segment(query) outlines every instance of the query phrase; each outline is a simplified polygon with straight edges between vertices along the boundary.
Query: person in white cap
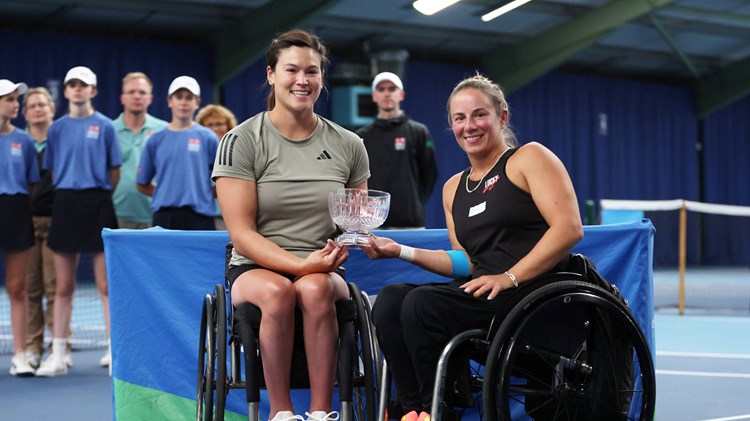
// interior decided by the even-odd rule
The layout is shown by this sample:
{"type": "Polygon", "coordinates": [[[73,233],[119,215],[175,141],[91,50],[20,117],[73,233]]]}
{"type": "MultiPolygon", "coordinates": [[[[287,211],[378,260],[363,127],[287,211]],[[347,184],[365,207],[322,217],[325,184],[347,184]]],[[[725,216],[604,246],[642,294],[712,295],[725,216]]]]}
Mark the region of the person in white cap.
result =
{"type": "MultiPolygon", "coordinates": [[[[107,335],[109,338],[109,309],[107,276],[101,229],[106,228],[118,228],[111,195],[119,180],[119,170],[121,158],[117,135],[112,120],[95,110],[91,101],[97,94],[97,77],[88,67],[78,66],[70,69],[64,78],[64,95],[68,102],[68,113],[54,122],[49,129],[47,147],[42,166],[52,172],[55,195],[52,212],[52,222],[48,243],[54,254],[55,271],[57,276],[54,315],[54,328],[51,354],[41,365],[36,374],[49,377],[67,374],[68,368],[65,359],[67,337],[69,329],[77,269],[80,253],[89,252],[92,256],[96,285],[101,298],[107,335]]],[[[108,364],[112,353],[108,350],[99,362],[108,364]]]]}
{"type": "Polygon", "coordinates": [[[10,366],[10,374],[14,376],[25,377],[34,375],[34,370],[27,362],[25,347],[27,325],[28,301],[25,280],[25,275],[31,248],[35,242],[31,215],[30,196],[33,191],[33,185],[39,181],[39,173],[33,140],[28,133],[15,127],[12,122],[18,115],[20,107],[18,98],[27,91],[27,85],[23,83],[14,83],[6,79],[0,79],[0,251],[3,255],[6,272],[5,283],[11,306],[11,320],[14,351],[10,366]]]}
{"type": "Polygon", "coordinates": [[[211,181],[211,174],[219,140],[213,131],[196,123],[193,118],[200,104],[200,87],[196,80],[189,76],[179,76],[173,80],[168,89],[168,105],[172,112],[172,119],[165,129],[155,133],[147,140],[141,156],[136,179],[138,191],[152,197],[151,207],[154,213],[152,225],[168,229],[197,230],[214,230],[215,196],[211,181]],[[158,178],[158,184],[151,184],[154,178],[158,178]]]}
{"type": "Polygon", "coordinates": [[[168,123],[149,114],[148,109],[153,99],[153,83],[147,75],[141,72],[130,72],[123,79],[120,99],[124,111],[113,121],[117,130],[122,155],[121,180],[113,194],[113,200],[120,228],[135,229],[147,228],[151,226],[153,215],[150,207],[151,199],[137,190],[135,179],[140,158],[147,139],[154,133],[164,128],[168,123]]]}
{"type": "Polygon", "coordinates": [[[433,191],[437,178],[438,171],[432,136],[425,125],[411,119],[401,110],[400,105],[405,97],[402,81],[396,74],[389,72],[381,72],[372,81],[372,99],[378,108],[377,118],[373,123],[357,130],[357,134],[361,136],[367,149],[372,176],[369,181],[370,188],[389,192],[391,196],[391,205],[388,216],[381,228],[402,229],[424,228],[426,215],[425,206],[433,191]]]}

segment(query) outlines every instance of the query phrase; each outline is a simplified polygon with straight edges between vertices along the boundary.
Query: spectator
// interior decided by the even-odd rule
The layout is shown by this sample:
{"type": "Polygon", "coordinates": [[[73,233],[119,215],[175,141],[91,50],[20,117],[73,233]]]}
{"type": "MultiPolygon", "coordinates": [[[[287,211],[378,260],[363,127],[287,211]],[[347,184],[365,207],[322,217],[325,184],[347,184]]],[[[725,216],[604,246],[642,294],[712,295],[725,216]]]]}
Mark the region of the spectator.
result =
{"type": "MultiPolygon", "coordinates": [[[[237,125],[237,120],[233,113],[225,107],[215,104],[209,104],[199,110],[196,119],[197,122],[213,131],[220,140],[226,133],[237,125]]],[[[224,222],[222,213],[217,200],[215,202],[216,213],[215,216],[215,225],[217,230],[226,230],[226,226],[224,222]]]]}
{"type": "Polygon", "coordinates": [[[432,193],[437,177],[436,157],[432,138],[426,126],[409,118],[401,109],[400,105],[405,96],[401,79],[395,73],[384,72],[377,75],[372,82],[372,98],[378,109],[377,119],[370,125],[361,128],[357,132],[363,139],[367,149],[372,176],[368,182],[370,189],[385,191],[391,193],[391,204],[388,216],[382,227],[403,229],[412,228],[425,228],[425,205],[432,193]]]}
{"type": "MultiPolygon", "coordinates": [[[[55,195],[48,243],[53,252],[56,276],[56,288],[52,353],[41,365],[36,375],[50,377],[67,374],[68,368],[65,362],[65,352],[72,311],[72,302],[80,253],[89,252],[92,256],[96,285],[101,298],[107,338],[109,338],[109,308],[107,274],[101,232],[103,228],[118,228],[112,200],[112,192],[119,180],[120,152],[116,131],[112,120],[95,110],[91,101],[97,94],[97,77],[88,67],[76,66],[67,71],[64,81],[64,94],[68,102],[68,113],[54,122],[49,129],[47,147],[42,167],[52,172],[55,195]]],[[[104,366],[109,366],[111,359],[110,347],[99,362],[104,366]]]]}
{"type": "Polygon", "coordinates": [[[152,135],[147,141],[141,156],[136,180],[138,190],[147,195],[152,197],[153,225],[168,229],[199,230],[214,230],[215,196],[211,181],[211,173],[218,145],[218,137],[211,131],[192,120],[200,104],[200,87],[194,78],[187,76],[179,76],[170,84],[168,92],[168,105],[172,112],[172,119],[165,129],[152,135]],[[151,183],[155,176],[158,180],[157,186],[151,183]]]}
{"type": "Polygon", "coordinates": [[[121,148],[122,164],[120,174],[121,178],[114,192],[113,199],[119,228],[141,229],[150,227],[153,216],[150,207],[151,198],[138,191],[136,184],[136,174],[141,154],[146,141],[152,134],[164,128],[168,123],[149,114],[148,109],[153,99],[153,84],[146,74],[139,72],[130,72],[123,79],[120,100],[124,110],[114,122],[121,148]]]}

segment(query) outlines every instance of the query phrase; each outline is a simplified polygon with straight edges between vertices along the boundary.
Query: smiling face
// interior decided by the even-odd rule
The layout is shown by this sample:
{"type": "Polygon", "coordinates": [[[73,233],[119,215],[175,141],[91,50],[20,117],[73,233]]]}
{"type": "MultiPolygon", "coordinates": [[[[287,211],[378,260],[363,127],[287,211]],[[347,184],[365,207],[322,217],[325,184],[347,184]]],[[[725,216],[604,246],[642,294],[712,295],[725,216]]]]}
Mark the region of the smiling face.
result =
{"type": "Polygon", "coordinates": [[[308,111],[312,113],[314,104],[320,94],[323,84],[323,73],[321,67],[321,55],[311,48],[292,46],[282,51],[274,68],[267,67],[267,78],[274,91],[275,106],[283,108],[290,112],[296,113],[308,111]]]}
{"type": "Polygon", "coordinates": [[[507,111],[503,111],[501,116],[498,116],[496,111],[487,95],[475,88],[466,88],[455,93],[449,102],[449,116],[453,132],[460,147],[468,154],[487,152],[495,148],[497,144],[503,142],[502,129],[507,123],[508,115],[507,111]]]}

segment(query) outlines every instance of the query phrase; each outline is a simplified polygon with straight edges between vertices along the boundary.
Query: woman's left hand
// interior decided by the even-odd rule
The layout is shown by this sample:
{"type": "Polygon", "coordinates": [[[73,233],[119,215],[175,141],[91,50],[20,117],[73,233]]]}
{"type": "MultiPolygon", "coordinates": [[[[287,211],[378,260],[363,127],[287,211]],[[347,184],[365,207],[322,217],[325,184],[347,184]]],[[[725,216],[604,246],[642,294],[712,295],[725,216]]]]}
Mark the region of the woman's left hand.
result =
{"type": "Polygon", "coordinates": [[[503,274],[497,275],[485,275],[469,281],[460,286],[466,293],[473,294],[474,297],[479,297],[488,292],[489,290],[488,300],[492,300],[503,290],[515,287],[509,277],[503,274]]]}

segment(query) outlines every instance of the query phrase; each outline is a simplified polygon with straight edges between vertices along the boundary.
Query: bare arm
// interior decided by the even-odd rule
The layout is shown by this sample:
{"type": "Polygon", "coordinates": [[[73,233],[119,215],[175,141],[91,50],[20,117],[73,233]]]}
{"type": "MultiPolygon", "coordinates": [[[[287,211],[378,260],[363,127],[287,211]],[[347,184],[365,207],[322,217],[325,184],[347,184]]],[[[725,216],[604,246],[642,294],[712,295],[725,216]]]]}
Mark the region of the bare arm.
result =
{"type": "MultiPolygon", "coordinates": [[[[445,276],[451,276],[453,268],[452,261],[449,255],[443,250],[414,249],[413,259],[411,263],[424,269],[437,274],[445,276]]],[[[447,229],[452,249],[466,253],[458,242],[456,238],[452,215],[452,204],[458,182],[460,179],[460,173],[455,175],[444,184],[443,191],[443,205],[446,218],[447,229]]],[[[398,257],[401,250],[401,245],[390,239],[382,237],[383,238],[377,238],[371,243],[371,247],[362,248],[368,256],[373,259],[398,257]]]]}
{"type": "Polygon", "coordinates": [[[136,186],[138,191],[148,196],[152,197],[154,193],[155,187],[153,184],[143,184],[137,183],[136,186]]]}
{"type": "Polygon", "coordinates": [[[112,192],[113,191],[115,190],[120,179],[120,167],[118,167],[110,169],[110,176],[112,188],[112,192]]]}
{"type": "Polygon", "coordinates": [[[288,252],[263,236],[257,230],[257,221],[258,203],[256,183],[238,178],[221,177],[216,182],[216,186],[219,202],[230,237],[238,253],[251,259],[263,267],[300,276],[311,273],[332,272],[342,264],[348,256],[348,251],[344,248],[336,246],[330,240],[324,248],[312,253],[305,260],[288,252]]]}
{"type": "MultiPolygon", "coordinates": [[[[531,143],[518,150],[509,160],[506,171],[510,180],[520,188],[530,193],[534,202],[547,223],[549,228],[530,252],[509,269],[519,283],[532,279],[550,270],[566,256],[572,248],[584,235],[576,197],[571,180],[561,161],[550,150],[538,143],[531,143]]],[[[509,277],[502,274],[483,276],[464,284],[465,291],[479,296],[491,290],[489,298],[494,298],[501,290],[514,287],[509,277]]]]}

